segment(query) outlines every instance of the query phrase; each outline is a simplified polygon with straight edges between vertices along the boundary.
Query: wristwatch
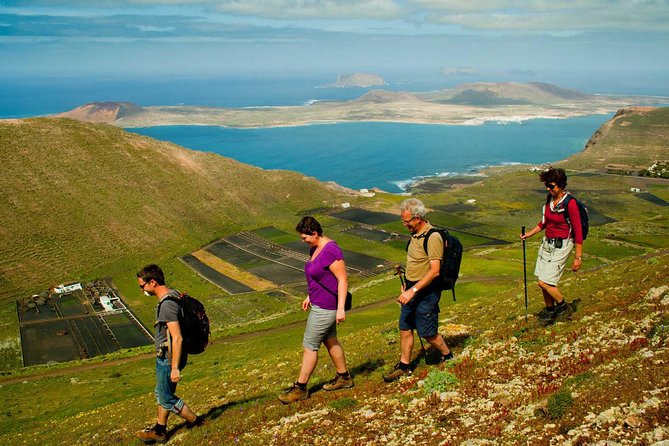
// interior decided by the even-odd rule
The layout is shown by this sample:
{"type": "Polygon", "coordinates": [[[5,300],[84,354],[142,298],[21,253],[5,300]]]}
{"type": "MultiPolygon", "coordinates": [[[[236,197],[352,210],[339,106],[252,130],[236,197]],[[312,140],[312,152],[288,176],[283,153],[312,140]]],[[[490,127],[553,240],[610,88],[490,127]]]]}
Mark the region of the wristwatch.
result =
{"type": "Polygon", "coordinates": [[[414,286],[410,289],[415,293],[418,293],[418,289],[414,286]]]}

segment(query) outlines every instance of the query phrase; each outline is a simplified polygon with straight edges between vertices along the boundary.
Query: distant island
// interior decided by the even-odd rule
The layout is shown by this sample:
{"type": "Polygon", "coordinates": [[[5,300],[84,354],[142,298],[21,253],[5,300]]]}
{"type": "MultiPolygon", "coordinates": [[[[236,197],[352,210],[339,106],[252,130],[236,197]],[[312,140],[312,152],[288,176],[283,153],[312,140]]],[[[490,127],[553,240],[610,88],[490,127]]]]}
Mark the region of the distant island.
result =
{"type": "Polygon", "coordinates": [[[359,72],[350,74],[338,75],[336,83],[324,85],[323,87],[336,88],[370,87],[375,86],[381,86],[386,84],[385,80],[380,76],[374,74],[359,72]]]}
{"type": "Polygon", "coordinates": [[[144,107],[125,102],[97,102],[84,105],[56,116],[91,122],[105,122],[124,128],[176,125],[206,125],[245,128],[295,126],[324,123],[349,122],[384,122],[463,125],[480,125],[486,122],[520,122],[532,119],[561,119],[588,115],[613,113],[622,108],[669,103],[669,98],[633,96],[609,96],[588,94],[544,83],[534,82],[526,83],[504,82],[500,83],[478,83],[466,84],[447,90],[425,93],[396,92],[381,90],[373,90],[355,99],[347,101],[325,101],[299,106],[254,107],[237,109],[181,105],[177,106],[156,106],[144,107]]]}

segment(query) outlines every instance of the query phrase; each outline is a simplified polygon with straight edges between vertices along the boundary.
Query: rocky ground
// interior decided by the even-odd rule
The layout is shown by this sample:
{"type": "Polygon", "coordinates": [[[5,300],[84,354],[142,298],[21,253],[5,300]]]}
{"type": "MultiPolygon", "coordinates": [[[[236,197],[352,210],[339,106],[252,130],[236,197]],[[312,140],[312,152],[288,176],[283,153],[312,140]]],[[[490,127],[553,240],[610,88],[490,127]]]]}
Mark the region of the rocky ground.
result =
{"type": "MultiPolygon", "coordinates": [[[[242,443],[262,444],[433,445],[498,445],[521,444],[544,445],[667,445],[669,441],[669,289],[666,273],[662,279],[657,270],[652,280],[641,280],[654,286],[608,286],[585,300],[571,320],[542,328],[532,318],[526,326],[523,315],[508,323],[508,328],[493,326],[473,334],[453,363],[446,366],[419,367],[413,375],[394,384],[360,383],[362,388],[328,404],[302,405],[295,413],[256,427],[238,439],[242,443]]],[[[471,304],[471,311],[482,311],[482,305],[471,304]]],[[[443,325],[441,333],[449,333],[449,328],[443,325]]],[[[572,286],[583,286],[574,280],[572,286]]]]}

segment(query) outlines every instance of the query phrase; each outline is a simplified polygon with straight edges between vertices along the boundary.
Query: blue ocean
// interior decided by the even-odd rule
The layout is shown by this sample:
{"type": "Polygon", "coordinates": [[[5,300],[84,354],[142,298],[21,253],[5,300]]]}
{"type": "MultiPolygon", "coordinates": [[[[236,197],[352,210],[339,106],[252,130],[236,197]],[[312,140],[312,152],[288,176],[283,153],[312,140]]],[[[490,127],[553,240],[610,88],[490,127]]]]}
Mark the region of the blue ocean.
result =
{"type": "Polygon", "coordinates": [[[131,129],[127,130],[198,150],[214,152],[261,168],[294,170],[324,181],[334,181],[341,185],[355,189],[376,187],[389,192],[401,192],[413,182],[428,176],[441,175],[470,174],[486,166],[516,163],[544,163],[562,159],[583,149],[584,145],[597,128],[611,116],[596,115],[562,120],[539,119],[510,124],[489,123],[479,126],[464,126],[376,123],[350,123],[315,125],[296,127],[252,129],[236,129],[207,126],[171,126],[131,129]]]}
{"type": "MultiPolygon", "coordinates": [[[[597,115],[561,120],[538,119],[512,124],[490,123],[478,126],[458,126],[380,123],[349,123],[314,125],[298,127],[255,129],[236,129],[202,126],[174,126],[133,129],[128,130],[197,150],[213,152],[264,168],[294,170],[324,181],[333,181],[354,189],[377,187],[390,192],[400,192],[413,182],[434,175],[471,174],[486,166],[514,163],[544,163],[562,159],[583,149],[587,140],[610,115],[597,115]]],[[[0,83],[0,118],[27,117],[62,112],[92,101],[127,101],[142,105],[198,105],[228,107],[238,107],[306,104],[315,100],[344,100],[358,97],[370,89],[363,88],[332,88],[322,87],[333,79],[114,79],[38,79],[6,80],[0,83]]],[[[409,83],[395,83],[381,88],[402,91],[428,91],[452,87],[439,82],[424,81],[409,83]]],[[[652,92],[626,92],[641,94],[652,92]]]]}

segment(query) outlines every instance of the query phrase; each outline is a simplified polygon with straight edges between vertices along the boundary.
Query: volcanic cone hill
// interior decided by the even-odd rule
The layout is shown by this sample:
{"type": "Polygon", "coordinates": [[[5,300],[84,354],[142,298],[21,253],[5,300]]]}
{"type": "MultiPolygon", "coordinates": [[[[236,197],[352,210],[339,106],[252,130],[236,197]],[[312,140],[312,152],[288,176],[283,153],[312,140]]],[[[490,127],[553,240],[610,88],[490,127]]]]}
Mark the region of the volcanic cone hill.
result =
{"type": "Polygon", "coordinates": [[[93,102],[78,107],[69,111],[55,115],[53,117],[64,117],[86,122],[97,122],[112,123],[117,120],[126,117],[130,117],[141,113],[143,109],[135,104],[128,102],[93,102]]]}
{"type": "Polygon", "coordinates": [[[534,82],[526,83],[509,82],[491,83],[480,82],[482,83],[463,84],[448,90],[420,95],[425,100],[442,103],[485,106],[523,104],[559,104],[571,102],[578,102],[595,99],[594,95],[588,95],[575,90],[566,89],[551,84],[534,82]]]}

